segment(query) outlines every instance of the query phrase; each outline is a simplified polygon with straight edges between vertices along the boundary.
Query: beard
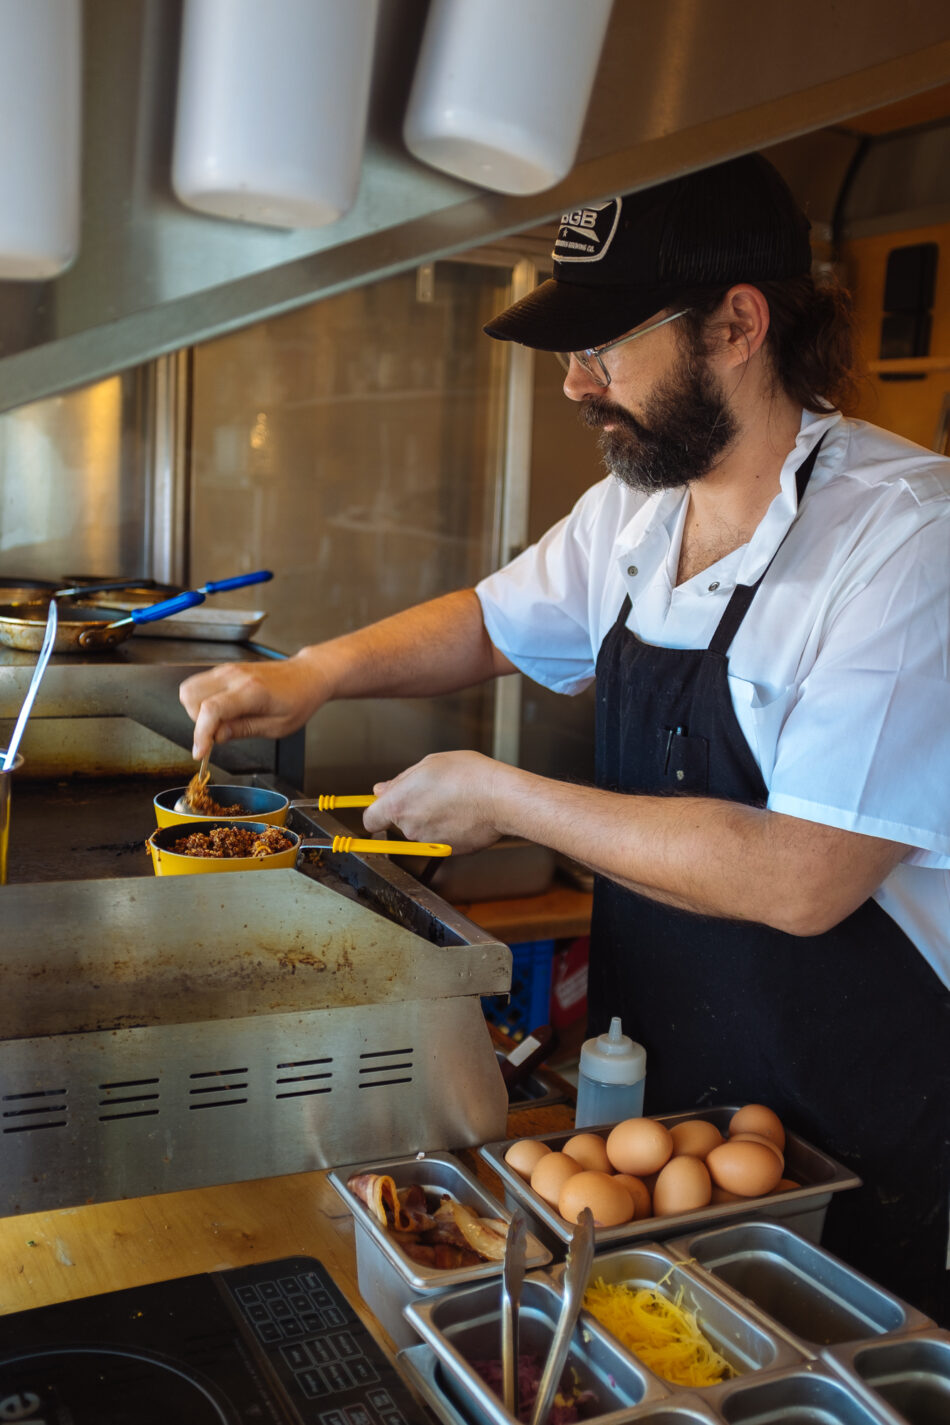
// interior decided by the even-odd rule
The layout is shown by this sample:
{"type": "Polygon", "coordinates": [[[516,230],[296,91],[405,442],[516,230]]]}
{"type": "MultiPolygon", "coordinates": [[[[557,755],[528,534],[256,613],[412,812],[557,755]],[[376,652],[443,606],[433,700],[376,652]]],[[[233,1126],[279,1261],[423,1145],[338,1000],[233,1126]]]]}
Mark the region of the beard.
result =
{"type": "Polygon", "coordinates": [[[677,370],[658,385],[645,406],[642,423],[627,410],[603,397],[589,397],[582,403],[581,418],[594,429],[611,423],[612,430],[601,429],[598,443],[608,471],[632,489],[648,493],[681,488],[706,476],[738,434],[738,423],[729,408],[718,382],[701,360],[694,372],[685,357],[677,370]]]}

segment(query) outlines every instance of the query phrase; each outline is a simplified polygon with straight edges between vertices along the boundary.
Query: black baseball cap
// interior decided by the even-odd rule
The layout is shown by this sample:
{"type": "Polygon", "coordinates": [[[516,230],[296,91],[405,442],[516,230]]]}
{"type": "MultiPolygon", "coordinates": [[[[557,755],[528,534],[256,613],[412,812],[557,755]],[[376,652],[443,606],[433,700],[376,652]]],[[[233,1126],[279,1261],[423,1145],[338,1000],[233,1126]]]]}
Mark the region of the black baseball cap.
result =
{"type": "Polygon", "coordinates": [[[554,275],[483,327],[487,335],[542,350],[569,351],[598,346],[628,331],[674,302],[684,290],[792,277],[808,273],[811,267],[810,224],[780,174],[762,155],[751,154],[645,189],[562,214],[552,255],[554,275]]]}

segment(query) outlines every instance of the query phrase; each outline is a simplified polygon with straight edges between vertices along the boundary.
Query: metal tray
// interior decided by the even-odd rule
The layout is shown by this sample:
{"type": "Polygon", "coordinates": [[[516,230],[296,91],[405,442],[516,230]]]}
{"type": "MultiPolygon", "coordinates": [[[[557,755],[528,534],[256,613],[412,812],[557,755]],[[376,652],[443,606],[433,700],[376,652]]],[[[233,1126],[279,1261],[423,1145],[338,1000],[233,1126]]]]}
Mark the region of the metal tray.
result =
{"type": "Polygon", "coordinates": [[[883,1414],[887,1411],[887,1418],[915,1425],[942,1425],[950,1419],[950,1331],[934,1329],[898,1337],[831,1348],[825,1354],[826,1363],[883,1414]]]}
{"type": "Polygon", "coordinates": [[[778,1222],[755,1221],[670,1240],[670,1253],[696,1264],[739,1302],[751,1303],[806,1356],[816,1357],[826,1346],[885,1334],[914,1331],[934,1325],[931,1320],[835,1257],[778,1222]]]}
{"type": "Polygon", "coordinates": [[[809,1362],[800,1368],[761,1379],[738,1382],[718,1399],[716,1406],[727,1425],[908,1425],[902,1418],[875,1407],[873,1403],[850,1389],[847,1382],[809,1362]]]}
{"type": "MultiPolygon", "coordinates": [[[[495,1425],[516,1425],[515,1418],[506,1411],[502,1402],[470,1364],[473,1360],[500,1359],[500,1291],[498,1282],[486,1282],[407,1306],[405,1314],[438,1357],[444,1389],[466,1416],[495,1425]]],[[[589,1317],[575,1324],[565,1370],[572,1373],[579,1389],[593,1391],[599,1406],[590,1417],[605,1425],[620,1425],[634,1405],[668,1398],[669,1392],[589,1317]]],[[[519,1321],[519,1352],[546,1359],[561,1304],[561,1295],[545,1272],[534,1272],[523,1279],[519,1321]]]]}
{"type": "MultiPolygon", "coordinates": [[[[480,1411],[471,1400],[466,1401],[463,1409],[446,1389],[445,1374],[438,1356],[429,1344],[422,1342],[398,1352],[397,1365],[432,1412],[447,1425],[495,1425],[495,1418],[480,1411]]],[[[641,1421],[646,1425],[721,1425],[721,1417],[699,1398],[685,1395],[672,1399],[652,1400],[626,1414],[624,1422],[641,1421]]]]}
{"type": "MultiPolygon", "coordinates": [[[[713,1205],[677,1216],[651,1217],[613,1227],[596,1229],[596,1243],[599,1250],[642,1238],[663,1239],[692,1229],[748,1217],[782,1218],[808,1239],[818,1242],[831,1193],[859,1186],[862,1182],[854,1173],[793,1133],[788,1133],[785,1154],[787,1175],[802,1183],[800,1188],[776,1195],[713,1205]]],[[[507,1206],[522,1206],[536,1235],[558,1255],[563,1255],[571,1234],[572,1226],[530,1189],[530,1185],[505,1162],[504,1155],[514,1139],[486,1144],[479,1151],[502,1181],[507,1206]]],[[[713,1123],[724,1133],[738,1106],[722,1106],[717,1108],[654,1116],[667,1126],[699,1117],[713,1123]]],[[[577,1130],[571,1129],[537,1137],[553,1149],[560,1148],[577,1130]]],[[[601,1125],[584,1130],[607,1134],[613,1125],[601,1125]]]]}
{"type": "MultiPolygon", "coordinates": [[[[441,1269],[416,1263],[399,1247],[397,1235],[386,1231],[366,1206],[346,1186],[347,1179],[356,1172],[372,1172],[392,1177],[398,1190],[418,1183],[428,1193],[445,1194],[476,1209],[481,1216],[510,1220],[511,1215],[459,1161],[448,1153],[436,1152],[425,1155],[331,1170],[328,1178],[354,1216],[358,1284],[362,1296],[398,1347],[411,1345],[419,1339],[404,1317],[404,1307],[414,1300],[440,1294],[458,1286],[501,1275],[502,1263],[487,1261],[474,1266],[452,1269],[441,1269]]],[[[529,1233],[526,1246],[526,1266],[529,1270],[545,1266],[551,1261],[551,1254],[537,1238],[529,1233]]]]}
{"type": "MultiPolygon", "coordinates": [[[[802,1363],[802,1353],[758,1318],[718,1291],[715,1282],[691,1271],[690,1267],[656,1244],[605,1252],[595,1257],[588,1280],[602,1279],[607,1284],[623,1283],[634,1289],[655,1289],[669,1301],[675,1301],[694,1315],[708,1342],[731,1366],[739,1378],[755,1372],[771,1372],[802,1363]]],[[[656,1377],[665,1389],[675,1394],[688,1391],[710,1402],[734,1384],[735,1378],[706,1387],[688,1387],[656,1377]]],[[[553,1267],[549,1274],[559,1291],[563,1290],[564,1265],[553,1267]]],[[[586,1309],[581,1316],[586,1323],[597,1321],[586,1309]]],[[[639,1359],[617,1341],[626,1356],[639,1359]]],[[[613,1334],[603,1324],[599,1327],[614,1341],[613,1334]]]]}
{"type": "MultiPolygon", "coordinates": [[[[137,625],[135,637],[142,637],[221,642],[240,642],[248,640],[254,635],[266,617],[266,612],[229,609],[201,605],[193,609],[187,609],[164,620],[137,625]]],[[[110,599],[110,607],[122,607],[110,599]]]]}

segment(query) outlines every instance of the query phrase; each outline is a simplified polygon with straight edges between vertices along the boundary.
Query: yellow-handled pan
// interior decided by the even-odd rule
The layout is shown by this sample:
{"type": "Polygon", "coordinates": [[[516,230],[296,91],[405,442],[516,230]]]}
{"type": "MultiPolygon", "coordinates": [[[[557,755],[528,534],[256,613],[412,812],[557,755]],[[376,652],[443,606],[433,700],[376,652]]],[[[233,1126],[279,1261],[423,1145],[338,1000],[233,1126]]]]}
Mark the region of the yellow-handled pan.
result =
{"type": "MultiPolygon", "coordinates": [[[[301,850],[321,850],[335,854],[378,854],[400,856],[444,857],[451,855],[452,847],[442,843],[358,839],[350,836],[322,837],[302,836],[285,828],[278,829],[292,843],[284,849],[263,856],[213,857],[171,851],[171,846],[192,831],[209,833],[216,828],[234,829],[234,821],[197,821],[157,829],[146,841],[156,875],[180,875],[293,867],[301,850]]],[[[258,834],[273,833],[276,828],[269,823],[244,821],[239,824],[242,830],[258,834]]]]}
{"type": "Polygon", "coordinates": [[[205,790],[219,808],[238,806],[240,810],[226,815],[217,809],[204,814],[192,811],[183,813],[176,810],[176,803],[187,791],[187,787],[178,787],[162,791],[152,799],[157,824],[160,828],[193,821],[232,820],[244,822],[256,820],[284,826],[290,808],[311,809],[328,811],[340,808],[369,806],[376,799],[373,795],[341,796],[333,794],[321,795],[314,799],[290,801],[286,796],[270,789],[246,785],[209,784],[205,790]]]}

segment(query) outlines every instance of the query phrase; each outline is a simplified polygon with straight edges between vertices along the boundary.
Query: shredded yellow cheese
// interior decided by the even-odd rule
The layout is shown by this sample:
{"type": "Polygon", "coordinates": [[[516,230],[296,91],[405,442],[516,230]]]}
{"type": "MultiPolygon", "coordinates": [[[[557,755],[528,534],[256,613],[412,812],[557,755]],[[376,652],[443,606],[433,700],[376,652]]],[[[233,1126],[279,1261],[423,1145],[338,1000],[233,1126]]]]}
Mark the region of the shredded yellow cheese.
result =
{"type": "Polygon", "coordinates": [[[681,1306],[683,1291],[679,1291],[675,1303],[653,1288],[634,1289],[624,1283],[608,1284],[600,1278],[585,1291],[584,1305],[599,1322],[658,1375],[672,1384],[707,1387],[735,1374],[728,1362],[716,1352],[699,1329],[695,1315],[681,1306]]]}

